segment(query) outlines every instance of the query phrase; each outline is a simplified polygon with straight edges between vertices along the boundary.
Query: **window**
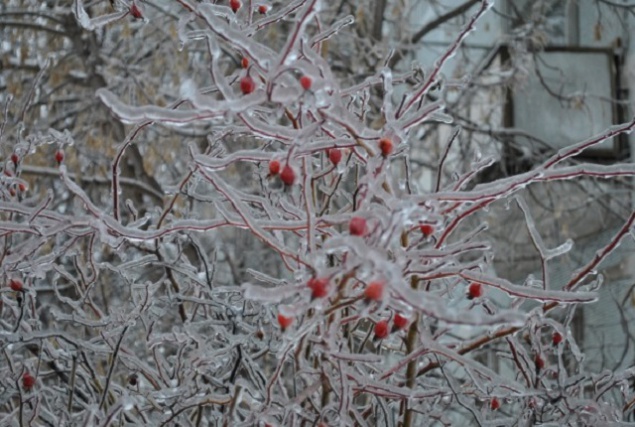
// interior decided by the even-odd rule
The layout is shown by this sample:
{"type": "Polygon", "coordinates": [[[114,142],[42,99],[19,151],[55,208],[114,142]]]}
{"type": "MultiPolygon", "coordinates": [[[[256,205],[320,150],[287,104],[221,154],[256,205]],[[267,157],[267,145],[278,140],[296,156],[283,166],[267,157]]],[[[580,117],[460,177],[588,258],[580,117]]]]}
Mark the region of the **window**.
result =
{"type": "MultiPolygon", "coordinates": [[[[505,120],[507,126],[521,130],[543,142],[547,148],[555,151],[599,133],[608,127],[624,120],[619,101],[620,97],[616,68],[620,62],[613,51],[608,49],[588,48],[547,47],[544,51],[533,53],[533,69],[529,73],[526,81],[509,94],[505,120]]],[[[614,138],[583,152],[582,157],[598,159],[624,158],[628,152],[626,138],[614,138]]],[[[518,137],[518,143],[525,145],[532,144],[529,138],[518,137]]]]}

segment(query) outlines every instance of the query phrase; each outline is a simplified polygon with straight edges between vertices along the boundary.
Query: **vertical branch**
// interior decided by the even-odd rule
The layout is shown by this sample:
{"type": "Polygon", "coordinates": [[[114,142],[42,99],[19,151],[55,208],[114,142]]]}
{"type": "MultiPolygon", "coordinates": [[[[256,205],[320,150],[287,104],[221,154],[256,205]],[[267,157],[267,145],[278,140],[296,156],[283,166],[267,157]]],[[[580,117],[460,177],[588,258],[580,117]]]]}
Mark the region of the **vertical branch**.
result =
{"type": "Polygon", "coordinates": [[[476,23],[488,9],[492,4],[487,0],[482,0],[480,9],[471,17],[467,24],[462,30],[451,45],[436,63],[434,68],[423,84],[414,93],[397,112],[396,118],[400,118],[402,116],[427,93],[436,81],[437,77],[444,65],[455,53],[469,33],[472,31],[476,23]]]}
{"type": "Polygon", "coordinates": [[[69,395],[67,407],[68,412],[70,417],[72,413],[72,407],[75,385],[76,374],[77,362],[77,356],[73,354],[72,361],[71,376],[70,380],[69,389],[69,395]]]}
{"type": "Polygon", "coordinates": [[[134,140],[139,132],[145,127],[151,124],[153,122],[147,122],[138,126],[132,131],[119,148],[111,166],[112,193],[113,203],[113,216],[116,221],[120,221],[119,192],[119,176],[120,174],[119,165],[127,148],[134,140]]]}
{"type": "Polygon", "coordinates": [[[373,25],[371,32],[371,37],[376,41],[382,41],[382,31],[384,19],[384,15],[387,3],[386,0],[375,0],[374,12],[373,25]]]}
{"type": "Polygon", "coordinates": [[[438,165],[437,172],[435,188],[435,192],[439,191],[441,187],[441,181],[443,169],[446,160],[450,150],[453,144],[460,132],[461,128],[457,126],[452,133],[447,143],[440,160],[438,165]]]}
{"type": "Polygon", "coordinates": [[[99,407],[100,411],[103,407],[108,393],[109,387],[115,367],[117,362],[119,350],[125,334],[128,328],[128,325],[124,326],[124,327],[116,344],[112,358],[111,364],[107,375],[102,396],[100,400],[99,407]]]}
{"type": "Polygon", "coordinates": [[[36,88],[40,83],[51,63],[51,59],[47,58],[40,70],[37,74],[25,99],[24,104],[21,111],[19,115],[20,121],[24,122],[27,110],[31,105],[36,88]]]}
{"type": "MultiPolygon", "coordinates": [[[[409,327],[406,339],[406,355],[409,355],[415,351],[419,336],[418,328],[419,320],[419,315],[417,312],[409,327]]],[[[406,375],[406,388],[414,389],[416,383],[417,373],[418,358],[414,358],[407,364],[406,375]]],[[[405,413],[403,424],[404,427],[412,427],[413,425],[415,414],[414,410],[407,401],[403,401],[400,410],[400,415],[405,413]]],[[[410,281],[410,286],[413,291],[417,291],[419,286],[419,276],[413,275],[410,281]]],[[[403,248],[408,248],[408,236],[406,232],[403,232],[401,238],[401,244],[403,248]]]]}

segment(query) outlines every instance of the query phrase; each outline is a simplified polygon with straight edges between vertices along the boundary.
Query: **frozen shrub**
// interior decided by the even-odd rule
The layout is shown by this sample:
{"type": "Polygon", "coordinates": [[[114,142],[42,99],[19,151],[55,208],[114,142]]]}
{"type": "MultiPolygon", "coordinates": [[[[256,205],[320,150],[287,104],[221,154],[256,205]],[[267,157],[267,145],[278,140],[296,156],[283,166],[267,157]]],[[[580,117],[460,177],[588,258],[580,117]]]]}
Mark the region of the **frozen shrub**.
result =
{"type": "Polygon", "coordinates": [[[314,0],[264,3],[178,0],[167,4],[89,5],[76,0],[71,10],[46,6],[37,13],[52,33],[64,31],[52,17],[58,14],[74,26],[83,69],[72,70],[77,85],[73,110],[59,101],[36,107],[40,90],[53,91],[57,71],[45,64],[20,103],[3,97],[6,113],[1,142],[17,155],[4,163],[1,200],[3,289],[0,314],[5,363],[1,364],[1,419],[52,425],[418,425],[552,423],[606,424],[623,420],[633,411],[632,370],[619,370],[598,378],[585,371],[583,356],[568,328],[575,308],[596,301],[600,280],[595,271],[632,229],[634,213],[594,256],[583,260],[560,286],[548,281],[547,266],[571,250],[572,241],[544,242],[523,190],[560,181],[588,178],[608,180],[635,175],[632,164],[589,165],[571,161],[581,151],[634,128],[633,119],[550,155],[525,172],[481,183],[478,176],[497,159],[471,155],[449,165],[459,124],[435,165],[438,175],[430,190],[410,174],[425,125],[452,122],[441,95],[449,89],[467,94],[471,89],[468,79],[445,80],[441,72],[492,5],[489,1],[472,2],[453,41],[425,71],[396,66],[387,50],[382,61],[357,51],[351,38],[356,20],[330,2],[314,0]],[[502,249],[487,235],[486,212],[501,204],[520,211],[545,275],[514,282],[496,274],[494,261],[502,249]],[[15,188],[29,180],[29,194],[15,194],[15,188]],[[361,73],[356,72],[364,61],[375,61],[361,73]]]}

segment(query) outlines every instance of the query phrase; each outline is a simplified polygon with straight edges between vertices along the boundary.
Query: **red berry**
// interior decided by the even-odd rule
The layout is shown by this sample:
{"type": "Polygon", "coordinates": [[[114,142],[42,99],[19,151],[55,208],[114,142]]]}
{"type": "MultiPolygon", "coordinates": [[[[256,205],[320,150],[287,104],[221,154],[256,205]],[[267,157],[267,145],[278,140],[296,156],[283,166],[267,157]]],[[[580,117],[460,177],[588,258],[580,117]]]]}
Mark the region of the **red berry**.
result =
{"type": "Polygon", "coordinates": [[[291,167],[287,164],[286,164],[282,170],[280,174],[280,178],[285,185],[289,186],[293,185],[293,184],[295,180],[295,173],[291,167]]]}
{"type": "Polygon", "coordinates": [[[258,12],[261,14],[266,14],[268,12],[269,8],[267,5],[260,5],[258,8],[258,12]]]}
{"type": "Polygon", "coordinates": [[[371,301],[377,301],[381,300],[383,295],[384,289],[384,283],[379,281],[375,281],[368,284],[364,291],[364,296],[366,300],[371,301]]]}
{"type": "Polygon", "coordinates": [[[393,144],[391,140],[387,138],[381,138],[379,142],[379,147],[383,157],[387,157],[392,153],[393,149],[393,144]]]}
{"type": "Polygon", "coordinates": [[[336,166],[338,165],[342,158],[342,153],[340,149],[336,148],[332,148],[327,151],[330,161],[336,166]]]}
{"type": "Polygon", "coordinates": [[[312,293],[312,299],[326,297],[328,293],[328,279],[324,278],[312,278],[307,282],[307,286],[311,289],[312,293]]]}
{"type": "Polygon", "coordinates": [[[560,344],[563,340],[563,335],[558,332],[554,332],[552,336],[552,342],[553,346],[556,346],[560,344]]]}
{"type": "Polygon", "coordinates": [[[18,279],[11,279],[9,283],[9,285],[10,289],[16,292],[19,292],[23,290],[23,282],[18,279]]]}
{"type": "Polygon", "coordinates": [[[375,325],[374,329],[375,339],[382,339],[386,338],[389,334],[388,321],[386,320],[382,320],[378,322],[375,325]]]}
{"type": "Polygon", "coordinates": [[[13,175],[13,174],[10,170],[6,169],[4,171],[4,175],[8,177],[12,177],[13,175]]]}
{"type": "Polygon", "coordinates": [[[277,314],[277,319],[282,331],[284,332],[293,322],[293,318],[291,317],[287,317],[281,314],[277,314]]]}
{"type": "Polygon", "coordinates": [[[55,154],[55,160],[56,160],[58,164],[62,163],[65,157],[64,153],[62,150],[58,150],[55,154]]]}
{"type": "Polygon", "coordinates": [[[11,161],[15,164],[13,165],[17,165],[19,161],[19,158],[17,154],[15,153],[14,152],[11,156],[11,161]]]}
{"type": "Polygon", "coordinates": [[[393,320],[394,328],[394,329],[398,330],[402,330],[406,328],[407,327],[409,323],[409,319],[401,314],[400,313],[396,313],[393,320]]]}
{"type": "Polygon", "coordinates": [[[272,177],[273,176],[277,175],[280,171],[281,166],[279,161],[274,159],[269,162],[269,173],[272,177]]]}
{"type": "Polygon", "coordinates": [[[11,197],[15,197],[16,196],[16,192],[14,188],[11,188],[9,191],[9,193],[11,197]]]}
{"type": "Polygon", "coordinates": [[[351,235],[358,236],[363,236],[366,232],[366,221],[364,218],[360,217],[354,217],[350,220],[349,227],[349,231],[351,235]]]}
{"type": "Polygon", "coordinates": [[[25,184],[21,182],[21,183],[18,184],[18,188],[20,192],[25,192],[27,188],[25,184]]]}
{"type": "Polygon", "coordinates": [[[469,286],[468,291],[468,299],[473,300],[471,299],[479,298],[483,295],[483,291],[482,286],[480,283],[476,283],[472,282],[469,286]]]}
{"type": "Polygon", "coordinates": [[[140,9],[137,5],[137,4],[133,2],[130,8],[130,12],[132,16],[136,19],[140,19],[143,17],[140,9]]]}
{"type": "Polygon", "coordinates": [[[25,372],[22,377],[22,382],[23,386],[26,390],[30,390],[35,384],[36,380],[29,372],[25,372]]]}
{"type": "Polygon", "coordinates": [[[252,93],[255,89],[256,86],[254,80],[250,76],[246,76],[241,79],[240,84],[241,91],[246,95],[252,93]]]}
{"type": "Polygon", "coordinates": [[[536,355],[534,361],[537,372],[543,369],[545,365],[545,362],[541,355],[536,355]]]}
{"type": "Polygon", "coordinates": [[[242,5],[241,1],[239,0],[230,0],[229,4],[233,12],[235,13],[239,10],[242,5]]]}
{"type": "Polygon", "coordinates": [[[241,65],[244,69],[248,68],[249,64],[249,59],[247,57],[243,57],[241,60],[241,65]]]}
{"type": "Polygon", "coordinates": [[[432,225],[428,224],[422,224],[420,227],[421,232],[424,236],[426,239],[434,233],[434,228],[432,225]]]}
{"type": "Polygon", "coordinates": [[[305,75],[300,78],[300,83],[304,90],[308,90],[311,88],[312,84],[312,79],[308,76],[305,75]]]}
{"type": "Polygon", "coordinates": [[[499,409],[501,405],[499,400],[495,397],[491,400],[490,404],[491,410],[495,411],[499,409]]]}

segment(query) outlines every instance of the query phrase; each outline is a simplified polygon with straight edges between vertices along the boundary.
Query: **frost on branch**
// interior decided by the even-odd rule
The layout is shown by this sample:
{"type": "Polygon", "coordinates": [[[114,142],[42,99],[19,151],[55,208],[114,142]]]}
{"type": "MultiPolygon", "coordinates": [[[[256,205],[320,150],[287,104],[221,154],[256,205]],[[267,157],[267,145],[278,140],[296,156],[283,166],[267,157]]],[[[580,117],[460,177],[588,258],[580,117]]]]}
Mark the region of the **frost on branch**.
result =
{"type": "Polygon", "coordinates": [[[82,0],[74,0],[73,12],[79,24],[86,30],[92,31],[108,25],[120,20],[127,15],[128,11],[120,11],[113,13],[102,15],[91,19],[86,11],[82,0]]]}

